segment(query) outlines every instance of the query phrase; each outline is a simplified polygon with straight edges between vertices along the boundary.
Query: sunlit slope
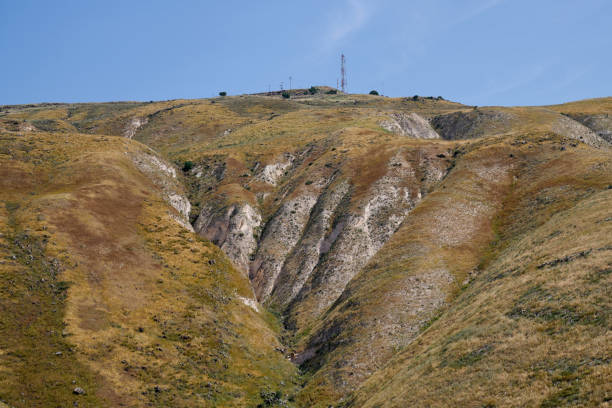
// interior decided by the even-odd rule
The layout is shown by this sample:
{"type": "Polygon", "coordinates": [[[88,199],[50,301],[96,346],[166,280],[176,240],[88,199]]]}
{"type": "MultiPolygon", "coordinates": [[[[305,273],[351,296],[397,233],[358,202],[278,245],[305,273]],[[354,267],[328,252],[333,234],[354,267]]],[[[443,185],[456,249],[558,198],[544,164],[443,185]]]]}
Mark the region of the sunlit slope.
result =
{"type": "MultiPolygon", "coordinates": [[[[283,99],[280,95],[243,95],[209,99],[91,104],[49,104],[0,107],[0,127],[6,137],[0,146],[5,200],[3,219],[6,267],[12,268],[10,282],[61,262],[61,291],[45,293],[48,305],[67,295],[60,308],[45,308],[46,323],[58,336],[45,363],[61,364],[67,353],[55,356],[55,344],[76,350],[69,388],[34,388],[33,395],[99,404],[157,404],[161,406],[390,406],[594,406],[608,404],[610,277],[611,98],[604,98],[543,107],[473,107],[433,97],[394,98],[320,93],[283,99]],[[51,242],[25,254],[20,234],[28,228],[27,236],[51,242]],[[71,394],[80,383],[87,393],[78,397],[71,394]]],[[[7,293],[14,311],[29,313],[40,308],[7,293]]],[[[9,372],[34,375],[24,362],[14,358],[9,372]]],[[[18,397],[17,375],[8,389],[18,397]]],[[[21,355],[34,359],[31,345],[21,355]]],[[[10,340],[25,346],[24,336],[10,340]]]]}
{"type": "Polygon", "coordinates": [[[612,246],[612,209],[612,172],[610,155],[583,146],[561,153],[552,142],[530,149],[511,150],[522,162],[514,172],[515,181],[506,195],[493,227],[496,237],[462,289],[409,345],[402,347],[388,365],[373,375],[357,393],[350,406],[360,407],[447,406],[605,406],[611,397],[609,356],[612,351],[610,330],[612,246]]]}
{"type": "Polygon", "coordinates": [[[290,390],[293,367],[276,349],[280,346],[263,313],[249,305],[253,296],[248,280],[234,268],[220,250],[176,223],[177,212],[164,201],[162,191],[136,167],[132,158],[151,154],[144,146],[122,138],[89,136],[80,134],[1,133],[0,179],[2,260],[0,266],[1,274],[0,399],[15,407],[72,406],[73,402],[83,406],[252,406],[262,401],[261,393],[290,390]],[[85,391],[84,396],[72,393],[77,386],[85,391]]]}

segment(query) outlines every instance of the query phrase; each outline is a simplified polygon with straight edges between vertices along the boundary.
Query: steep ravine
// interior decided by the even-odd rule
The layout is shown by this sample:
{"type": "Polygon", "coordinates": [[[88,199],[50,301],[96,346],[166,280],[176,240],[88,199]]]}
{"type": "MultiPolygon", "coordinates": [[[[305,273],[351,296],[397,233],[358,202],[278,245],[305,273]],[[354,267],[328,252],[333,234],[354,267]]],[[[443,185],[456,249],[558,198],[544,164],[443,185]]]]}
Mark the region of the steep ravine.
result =
{"type": "MultiPolygon", "coordinates": [[[[431,145],[399,146],[377,152],[376,169],[364,168],[363,156],[345,158],[331,167],[328,155],[335,155],[333,147],[308,166],[306,175],[294,164],[286,167],[282,177],[273,177],[275,191],[269,192],[269,200],[259,202],[216,200],[203,205],[193,225],[196,232],[218,245],[244,274],[248,274],[257,300],[280,315],[286,328],[297,337],[289,336],[287,347],[298,352],[287,356],[310,372],[315,365],[308,361],[333,350],[312,345],[327,337],[315,329],[310,337],[307,332],[318,326],[328,309],[338,301],[349,283],[393,236],[411,212],[440,182],[455,164],[452,145],[442,141],[431,145]]],[[[255,180],[261,180],[265,169],[283,167],[268,162],[250,176],[255,180]]],[[[387,355],[368,357],[368,364],[381,362],[387,355]]],[[[361,376],[353,378],[359,382],[367,377],[361,376]]],[[[437,308],[441,302],[434,301],[432,307],[437,308]]],[[[341,387],[342,393],[351,388],[341,387]]]]}
{"type": "MultiPolygon", "coordinates": [[[[247,202],[229,204],[216,207],[212,203],[204,205],[194,224],[194,230],[223,249],[233,262],[249,276],[258,300],[286,311],[295,319],[308,323],[314,320],[338,298],[349,281],[393,234],[410,211],[421,200],[428,190],[446,174],[449,162],[441,152],[439,158],[428,151],[402,149],[387,158],[378,178],[370,180],[357,197],[355,185],[346,162],[346,174],[336,173],[328,174],[313,172],[319,178],[294,188],[285,197],[270,217],[264,222],[261,207],[247,202]]],[[[283,165],[267,164],[254,178],[261,179],[262,175],[270,176],[269,168],[287,168],[283,165]]]]}

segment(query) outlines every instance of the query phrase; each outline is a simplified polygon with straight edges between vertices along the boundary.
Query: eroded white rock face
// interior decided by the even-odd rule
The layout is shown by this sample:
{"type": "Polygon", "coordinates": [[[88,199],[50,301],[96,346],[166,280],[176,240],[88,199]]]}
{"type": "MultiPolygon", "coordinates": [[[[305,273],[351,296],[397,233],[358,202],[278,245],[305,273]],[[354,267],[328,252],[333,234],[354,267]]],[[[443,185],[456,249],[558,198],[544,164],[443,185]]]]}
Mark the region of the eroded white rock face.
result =
{"type": "Polygon", "coordinates": [[[252,309],[256,312],[259,312],[259,307],[258,302],[254,299],[247,298],[239,295],[237,295],[237,298],[244,304],[252,309]]]}
{"type": "Polygon", "coordinates": [[[192,228],[188,221],[191,209],[191,205],[188,199],[184,195],[170,192],[167,197],[167,200],[171,206],[175,208],[181,216],[176,220],[182,225],[186,228],[192,230],[192,228]]]}
{"type": "Polygon", "coordinates": [[[359,206],[360,211],[349,213],[342,221],[342,230],[336,233],[337,237],[324,261],[318,264],[315,270],[298,295],[299,300],[307,300],[313,316],[319,315],[339,297],[347,284],[394,233],[408,213],[412,210],[418,200],[417,191],[411,191],[405,182],[406,179],[414,179],[416,172],[400,151],[391,159],[388,165],[387,174],[373,184],[359,206]]]}
{"type": "Polygon", "coordinates": [[[349,192],[350,184],[344,181],[335,186],[331,187],[320,196],[313,210],[302,237],[285,260],[271,296],[276,303],[286,305],[294,299],[319,262],[322,255],[327,253],[343,227],[342,223],[333,224],[335,213],[339,205],[349,192]]]}
{"type": "Polygon", "coordinates": [[[205,206],[201,211],[198,218],[195,223],[194,228],[196,232],[210,240],[222,249],[237,267],[238,267],[246,274],[249,269],[250,256],[254,253],[257,248],[257,240],[256,236],[261,223],[261,216],[252,206],[247,203],[232,205],[226,208],[216,209],[211,206],[205,206]]]}
{"type": "Polygon", "coordinates": [[[286,170],[290,168],[296,158],[290,154],[285,154],[283,160],[278,162],[266,165],[256,177],[260,180],[269,184],[276,186],[278,181],[282,178],[286,170]]]}
{"type": "Polygon", "coordinates": [[[436,131],[430,126],[429,122],[416,113],[412,112],[410,113],[394,113],[390,115],[389,119],[380,123],[383,128],[399,135],[412,137],[420,139],[439,139],[440,137],[436,131]]]}
{"type": "Polygon", "coordinates": [[[170,214],[180,225],[189,230],[194,231],[189,221],[189,216],[191,209],[191,204],[185,195],[182,187],[177,178],[177,171],[172,165],[159,157],[152,151],[144,153],[126,153],[139,170],[144,174],[161,190],[163,198],[168,204],[174,208],[176,212],[170,214]]]}
{"type": "MultiPolygon", "coordinates": [[[[307,188],[287,189],[280,205],[264,225],[257,209],[243,202],[219,208],[212,204],[203,208],[195,224],[195,231],[219,246],[239,268],[248,272],[258,302],[285,307],[290,314],[295,305],[307,304],[313,319],[327,309],[342,293],[348,283],[393,235],[413,208],[423,197],[428,188],[446,175],[449,162],[433,157],[431,152],[402,150],[394,154],[388,161],[384,175],[373,182],[365,194],[361,193],[358,199],[352,198],[351,179],[336,173],[324,176],[312,174],[307,188]],[[257,239],[257,232],[263,227],[261,238],[257,239]]],[[[266,166],[255,176],[275,183],[285,174],[278,170],[293,165],[293,156],[285,155],[287,161],[266,166]]]]}
{"type": "Polygon", "coordinates": [[[285,202],[279,209],[267,225],[258,249],[255,259],[251,264],[249,275],[257,297],[261,301],[266,300],[273,289],[286,257],[299,240],[309,219],[310,213],[317,200],[317,196],[310,194],[305,194],[285,202]]]}
{"type": "Polygon", "coordinates": [[[578,140],[597,148],[607,147],[611,147],[609,143],[586,126],[570,118],[563,116],[561,116],[557,121],[553,123],[552,128],[553,131],[563,136],[578,140]]]}
{"type": "Polygon", "coordinates": [[[129,123],[126,126],[123,133],[124,137],[131,139],[134,137],[138,129],[139,129],[143,126],[148,123],[148,118],[140,118],[136,117],[131,119],[129,123]]]}
{"type": "Polygon", "coordinates": [[[571,118],[579,122],[587,127],[593,131],[601,138],[607,142],[608,144],[612,145],[612,116],[608,113],[604,113],[602,114],[595,114],[585,115],[583,114],[571,115],[571,118]]]}

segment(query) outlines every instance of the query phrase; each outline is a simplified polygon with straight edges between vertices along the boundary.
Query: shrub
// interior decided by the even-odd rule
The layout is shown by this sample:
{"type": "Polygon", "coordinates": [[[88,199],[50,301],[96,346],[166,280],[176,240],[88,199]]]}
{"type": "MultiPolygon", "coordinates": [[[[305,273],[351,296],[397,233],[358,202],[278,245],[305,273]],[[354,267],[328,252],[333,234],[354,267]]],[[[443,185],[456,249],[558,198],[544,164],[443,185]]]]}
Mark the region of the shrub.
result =
{"type": "Polygon", "coordinates": [[[185,161],[182,169],[185,173],[186,172],[192,169],[194,165],[195,164],[191,161],[185,161]]]}
{"type": "Polygon", "coordinates": [[[222,96],[223,97],[227,95],[227,93],[228,92],[223,91],[219,92],[219,96],[222,96]]]}
{"type": "Polygon", "coordinates": [[[368,93],[371,95],[379,95],[379,94],[376,90],[372,90],[368,93]]]}
{"type": "Polygon", "coordinates": [[[264,402],[256,406],[259,408],[274,406],[283,404],[282,395],[281,391],[272,392],[274,391],[261,391],[260,396],[264,402]]]}
{"type": "Polygon", "coordinates": [[[311,86],[308,91],[312,95],[316,94],[318,91],[317,87],[311,86]]]}
{"type": "Polygon", "coordinates": [[[414,95],[412,98],[413,101],[418,101],[419,97],[418,95],[414,95]]]}
{"type": "Polygon", "coordinates": [[[285,91],[283,91],[281,95],[282,95],[283,98],[288,99],[290,98],[290,96],[289,92],[285,91]]]}
{"type": "Polygon", "coordinates": [[[337,90],[335,89],[331,89],[327,91],[326,94],[337,94],[337,90]]]}

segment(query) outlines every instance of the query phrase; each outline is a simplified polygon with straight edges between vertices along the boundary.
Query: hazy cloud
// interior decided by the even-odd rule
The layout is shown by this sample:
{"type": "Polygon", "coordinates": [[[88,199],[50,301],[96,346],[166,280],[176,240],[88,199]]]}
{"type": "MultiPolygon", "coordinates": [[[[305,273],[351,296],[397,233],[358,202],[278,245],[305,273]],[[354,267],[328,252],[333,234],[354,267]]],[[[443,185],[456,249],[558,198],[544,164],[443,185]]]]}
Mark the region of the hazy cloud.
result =
{"type": "Polygon", "coordinates": [[[356,32],[364,26],[370,18],[373,13],[372,3],[361,0],[346,0],[343,7],[336,9],[329,15],[327,25],[324,29],[321,39],[321,45],[326,50],[331,50],[342,44],[343,41],[352,34],[356,32]]]}
{"type": "Polygon", "coordinates": [[[487,0],[481,2],[474,7],[468,9],[465,14],[459,16],[457,20],[452,23],[459,24],[465,22],[482,14],[490,9],[495,7],[504,2],[506,0],[487,0]]]}

